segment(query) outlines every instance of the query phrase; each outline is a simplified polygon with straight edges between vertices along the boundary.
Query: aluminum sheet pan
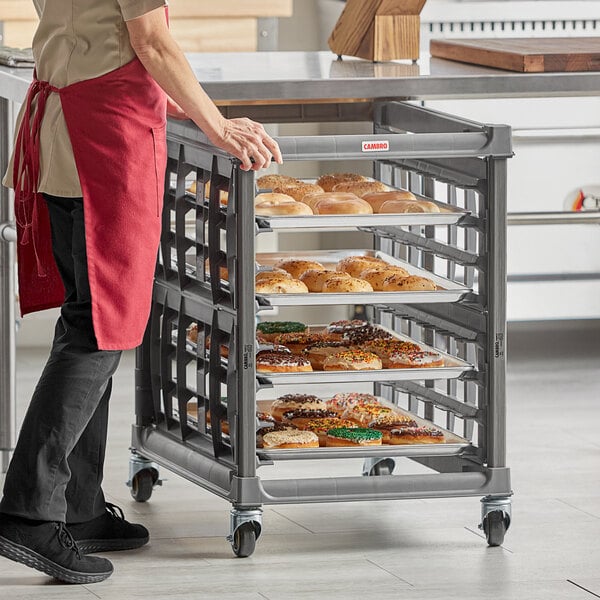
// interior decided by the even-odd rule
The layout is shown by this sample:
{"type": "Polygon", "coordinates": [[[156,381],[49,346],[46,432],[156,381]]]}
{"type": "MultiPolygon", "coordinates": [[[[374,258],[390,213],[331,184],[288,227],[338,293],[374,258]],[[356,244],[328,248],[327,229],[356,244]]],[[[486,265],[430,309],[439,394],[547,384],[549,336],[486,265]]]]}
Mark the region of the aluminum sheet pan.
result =
{"type": "Polygon", "coordinates": [[[260,294],[256,295],[261,305],[266,306],[328,305],[381,304],[446,303],[459,301],[473,289],[466,287],[378,251],[361,249],[357,250],[351,250],[281,252],[273,253],[256,253],[256,261],[260,265],[259,270],[270,270],[279,259],[303,259],[317,261],[328,267],[335,269],[335,264],[340,260],[348,256],[375,256],[381,258],[391,264],[403,267],[412,275],[417,275],[431,279],[440,289],[433,291],[381,292],[340,293],[260,294]]]}
{"type": "MultiPolygon", "coordinates": [[[[414,419],[419,426],[433,426],[444,433],[445,443],[434,444],[387,445],[364,447],[323,447],[307,449],[281,449],[283,450],[257,448],[257,454],[260,458],[270,460],[319,459],[340,458],[377,457],[391,457],[456,456],[469,451],[472,447],[471,443],[467,440],[406,410],[399,408],[380,398],[380,402],[384,405],[393,407],[396,412],[414,419]]],[[[257,410],[268,411],[272,401],[257,401],[257,410]]]]}
{"type": "MultiPolygon", "coordinates": [[[[405,335],[396,332],[384,326],[377,325],[382,329],[390,333],[395,339],[417,343],[424,351],[433,351],[439,353],[445,361],[443,367],[389,369],[354,371],[320,371],[281,373],[257,372],[257,377],[275,384],[334,383],[388,381],[428,380],[441,379],[454,379],[460,377],[463,373],[473,370],[474,366],[467,362],[443,352],[405,335]]],[[[327,325],[310,325],[308,330],[316,330],[323,329],[327,325]]]]}

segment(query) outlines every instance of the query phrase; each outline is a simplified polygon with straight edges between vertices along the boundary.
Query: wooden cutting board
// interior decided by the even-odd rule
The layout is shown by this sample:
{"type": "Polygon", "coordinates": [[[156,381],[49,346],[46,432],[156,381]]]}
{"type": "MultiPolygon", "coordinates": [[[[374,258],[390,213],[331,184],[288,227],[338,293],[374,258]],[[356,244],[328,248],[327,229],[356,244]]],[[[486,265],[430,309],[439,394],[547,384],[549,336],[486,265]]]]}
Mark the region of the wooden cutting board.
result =
{"type": "Polygon", "coordinates": [[[432,56],[463,62],[522,72],[557,72],[600,71],[600,37],[585,37],[581,38],[510,38],[430,40],[430,51],[432,56]]]}

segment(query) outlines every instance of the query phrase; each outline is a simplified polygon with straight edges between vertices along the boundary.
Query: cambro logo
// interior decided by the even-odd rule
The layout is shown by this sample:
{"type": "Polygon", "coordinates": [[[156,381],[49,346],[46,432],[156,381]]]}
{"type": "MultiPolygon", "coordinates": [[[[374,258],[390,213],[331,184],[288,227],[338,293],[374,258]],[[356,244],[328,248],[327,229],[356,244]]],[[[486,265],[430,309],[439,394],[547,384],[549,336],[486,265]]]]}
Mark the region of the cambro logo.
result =
{"type": "Polygon", "coordinates": [[[390,150],[390,145],[389,141],[385,140],[379,141],[362,141],[362,152],[386,152],[390,150]]]}

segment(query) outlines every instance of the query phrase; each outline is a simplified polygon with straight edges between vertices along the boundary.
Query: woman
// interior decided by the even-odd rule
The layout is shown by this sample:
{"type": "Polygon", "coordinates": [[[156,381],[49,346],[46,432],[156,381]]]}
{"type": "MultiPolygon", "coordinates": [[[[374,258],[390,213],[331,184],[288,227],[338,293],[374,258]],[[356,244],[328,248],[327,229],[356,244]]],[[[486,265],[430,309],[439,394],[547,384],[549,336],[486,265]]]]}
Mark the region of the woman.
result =
{"type": "Polygon", "coordinates": [[[19,292],[22,314],[61,305],[51,353],[27,412],[7,475],[0,507],[0,554],[70,583],[89,583],[103,580],[112,574],[111,562],[85,553],[136,548],[149,541],[146,528],[126,522],[121,510],[105,502],[101,487],[111,381],[122,351],[140,344],[149,314],[153,275],[160,233],[160,215],[166,158],[165,115],[192,119],[214,143],[240,159],[243,170],[258,170],[282,159],[278,147],[260,125],[247,119],[225,119],[200,87],[180,49],[169,34],[163,0],[33,0],[41,20],[32,43],[37,71],[23,108],[14,159],[4,183],[14,187],[18,237],[19,292]]]}

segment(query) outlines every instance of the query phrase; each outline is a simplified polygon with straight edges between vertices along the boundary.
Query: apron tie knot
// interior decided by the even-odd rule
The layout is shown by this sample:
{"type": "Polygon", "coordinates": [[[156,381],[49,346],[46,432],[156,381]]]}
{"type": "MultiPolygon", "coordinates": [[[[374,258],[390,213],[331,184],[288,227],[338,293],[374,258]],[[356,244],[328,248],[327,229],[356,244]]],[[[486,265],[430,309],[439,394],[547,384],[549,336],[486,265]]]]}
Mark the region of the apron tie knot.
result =
{"type": "Polygon", "coordinates": [[[34,79],[28,91],[23,119],[23,125],[20,129],[15,144],[13,176],[15,196],[15,219],[24,232],[18,243],[25,245],[32,243],[37,265],[37,274],[42,277],[46,277],[46,271],[38,252],[39,245],[37,224],[39,220],[39,204],[43,199],[38,191],[40,168],[39,160],[40,144],[40,132],[47,99],[50,94],[60,90],[44,81],[38,81],[34,71],[34,79]]]}

